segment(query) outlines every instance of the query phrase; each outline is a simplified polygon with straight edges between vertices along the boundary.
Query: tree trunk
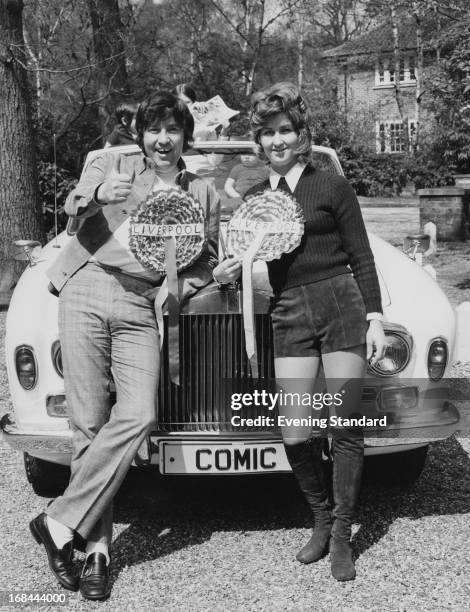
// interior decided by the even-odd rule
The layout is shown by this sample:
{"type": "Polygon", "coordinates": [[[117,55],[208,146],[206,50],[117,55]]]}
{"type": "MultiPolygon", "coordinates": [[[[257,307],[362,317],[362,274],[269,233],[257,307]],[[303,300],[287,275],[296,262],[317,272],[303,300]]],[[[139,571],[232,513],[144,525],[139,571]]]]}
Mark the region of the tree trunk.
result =
{"type": "Polygon", "coordinates": [[[394,80],[395,96],[400,116],[401,121],[403,125],[403,137],[405,149],[405,152],[409,152],[409,140],[408,117],[405,109],[400,82],[400,53],[398,35],[398,25],[396,11],[392,3],[390,7],[392,32],[394,51],[394,64],[395,76],[394,80]]]}
{"type": "Polygon", "coordinates": [[[41,212],[38,193],[34,135],[29,87],[25,69],[26,61],[22,25],[22,16],[23,4],[22,0],[0,0],[0,89],[2,93],[0,100],[0,292],[9,291],[15,284],[24,265],[12,259],[12,241],[20,239],[33,239],[44,241],[41,212]]]}
{"type": "Polygon", "coordinates": [[[36,111],[38,118],[40,118],[42,91],[41,69],[41,61],[42,57],[41,52],[41,40],[40,38],[41,34],[40,27],[38,24],[38,33],[37,55],[33,50],[33,46],[30,42],[28,33],[26,28],[23,27],[23,36],[25,45],[25,49],[34,67],[35,72],[36,98],[36,111]]]}
{"type": "Polygon", "coordinates": [[[298,56],[298,73],[297,80],[299,89],[302,89],[303,84],[304,66],[304,31],[303,22],[300,25],[300,30],[298,34],[297,52],[298,56]]]}
{"type": "Polygon", "coordinates": [[[253,51],[253,55],[247,81],[245,88],[245,95],[250,97],[253,92],[254,83],[258,62],[261,54],[263,43],[264,27],[265,5],[265,0],[261,0],[259,10],[260,10],[259,21],[256,36],[256,45],[253,51]]]}
{"type": "Polygon", "coordinates": [[[110,125],[118,99],[124,94],[130,93],[125,58],[125,29],[122,23],[119,10],[118,0],[88,0],[88,4],[93,32],[93,46],[98,69],[97,88],[98,107],[103,143],[110,130],[110,125]]]}
{"type": "Polygon", "coordinates": [[[241,46],[242,50],[243,66],[241,72],[241,79],[245,94],[246,95],[251,95],[251,83],[248,56],[250,50],[249,39],[251,35],[254,23],[253,24],[254,9],[251,0],[249,0],[243,4],[245,12],[244,15],[244,29],[245,37],[242,41],[241,46]]]}

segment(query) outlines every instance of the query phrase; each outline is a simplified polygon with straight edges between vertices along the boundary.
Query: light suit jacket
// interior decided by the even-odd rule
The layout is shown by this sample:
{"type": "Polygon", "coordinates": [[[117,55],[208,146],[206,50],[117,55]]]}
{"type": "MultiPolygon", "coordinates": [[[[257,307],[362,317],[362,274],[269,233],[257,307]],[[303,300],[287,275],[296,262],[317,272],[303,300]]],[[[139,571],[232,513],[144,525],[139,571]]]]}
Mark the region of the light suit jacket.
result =
{"type": "MultiPolygon", "coordinates": [[[[155,172],[143,155],[136,154],[128,155],[120,153],[120,173],[125,173],[134,178],[131,193],[125,202],[101,206],[96,203],[94,198],[97,187],[107,179],[112,171],[115,159],[112,149],[94,159],[85,171],[76,187],[69,195],[65,204],[65,209],[68,215],[80,221],[78,231],[62,251],[47,272],[53,286],[58,293],[67,282],[111,236],[114,231],[121,225],[148,195],[156,177],[155,172]]],[[[220,199],[214,188],[207,182],[186,170],[183,160],[179,160],[180,173],[178,183],[180,187],[193,195],[201,204],[204,212],[206,241],[201,254],[194,264],[178,274],[180,300],[184,301],[212,280],[212,270],[217,265],[218,239],[220,212],[220,199]]]]}

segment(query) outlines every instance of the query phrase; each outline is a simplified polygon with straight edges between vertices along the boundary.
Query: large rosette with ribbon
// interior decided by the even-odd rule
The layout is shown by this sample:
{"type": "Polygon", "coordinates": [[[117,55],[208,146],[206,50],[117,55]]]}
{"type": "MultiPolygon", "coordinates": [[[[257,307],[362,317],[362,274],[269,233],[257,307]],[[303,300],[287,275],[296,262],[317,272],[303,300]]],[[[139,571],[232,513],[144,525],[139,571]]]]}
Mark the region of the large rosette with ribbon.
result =
{"type": "Polygon", "coordinates": [[[267,261],[280,258],[282,254],[291,252],[300,244],[304,231],[304,216],[300,206],[293,196],[281,190],[268,190],[248,198],[234,213],[228,224],[227,235],[227,252],[243,262],[243,311],[245,331],[246,350],[251,364],[253,378],[258,378],[258,368],[254,328],[253,294],[252,281],[252,266],[255,259],[267,261]]]}
{"type": "Polygon", "coordinates": [[[142,265],[160,272],[166,271],[165,262],[168,239],[174,238],[176,245],[176,267],[179,272],[189,266],[200,256],[205,241],[204,218],[202,207],[198,201],[189,193],[177,186],[154,190],[147,197],[137,208],[130,218],[130,228],[129,245],[132,252],[142,265]]]}
{"type": "Polygon", "coordinates": [[[170,376],[174,383],[179,384],[179,296],[177,272],[185,269],[199,258],[205,243],[205,221],[202,206],[191,194],[176,186],[153,190],[131,215],[129,229],[129,245],[132,252],[144,266],[166,274],[166,280],[160,289],[155,300],[155,311],[161,339],[163,344],[163,320],[162,307],[166,300],[168,309],[168,347],[170,376]]]}
{"type": "Polygon", "coordinates": [[[227,252],[242,260],[247,251],[257,242],[254,259],[269,261],[280,258],[283,253],[289,253],[299,245],[304,231],[304,219],[301,207],[292,195],[280,190],[268,190],[247,199],[234,213],[228,224],[227,237],[227,252]]]}

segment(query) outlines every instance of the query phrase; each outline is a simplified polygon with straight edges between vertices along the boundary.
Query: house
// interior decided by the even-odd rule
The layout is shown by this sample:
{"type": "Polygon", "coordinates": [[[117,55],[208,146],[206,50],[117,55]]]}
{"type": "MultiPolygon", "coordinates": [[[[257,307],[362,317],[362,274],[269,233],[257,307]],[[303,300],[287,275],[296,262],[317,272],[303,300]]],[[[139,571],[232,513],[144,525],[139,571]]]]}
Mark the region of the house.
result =
{"type": "MultiPolygon", "coordinates": [[[[398,76],[395,71],[394,49],[392,30],[390,21],[358,37],[339,46],[326,51],[322,55],[328,63],[332,77],[336,80],[336,88],[339,107],[344,111],[350,124],[356,123],[360,124],[363,143],[377,153],[401,154],[406,150],[404,126],[397,102],[396,83],[399,78],[401,96],[404,110],[403,114],[408,124],[408,131],[411,147],[416,126],[417,112],[416,90],[417,62],[416,23],[408,17],[399,20],[398,34],[400,55],[400,68],[398,76]]],[[[429,41],[436,30],[436,21],[433,15],[423,21],[422,27],[423,41],[429,41]]],[[[420,130],[430,125],[431,117],[421,105],[419,116],[420,130]]],[[[427,52],[425,56],[425,65],[429,66],[434,60],[435,54],[427,52]]]]}

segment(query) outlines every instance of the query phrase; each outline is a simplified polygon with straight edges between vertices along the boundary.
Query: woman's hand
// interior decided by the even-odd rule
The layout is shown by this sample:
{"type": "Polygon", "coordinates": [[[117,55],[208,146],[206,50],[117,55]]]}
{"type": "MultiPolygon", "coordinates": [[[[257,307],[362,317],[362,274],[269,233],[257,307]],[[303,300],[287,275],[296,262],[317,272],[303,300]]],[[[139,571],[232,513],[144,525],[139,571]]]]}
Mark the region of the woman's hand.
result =
{"type": "Polygon", "coordinates": [[[376,318],[369,321],[369,326],[366,337],[367,349],[367,360],[372,366],[384,356],[386,342],[382,322],[376,318]]]}
{"type": "Polygon", "coordinates": [[[235,282],[239,278],[242,268],[242,264],[237,260],[233,258],[229,258],[224,260],[215,267],[213,271],[213,276],[216,281],[222,284],[225,284],[235,282]]]}

